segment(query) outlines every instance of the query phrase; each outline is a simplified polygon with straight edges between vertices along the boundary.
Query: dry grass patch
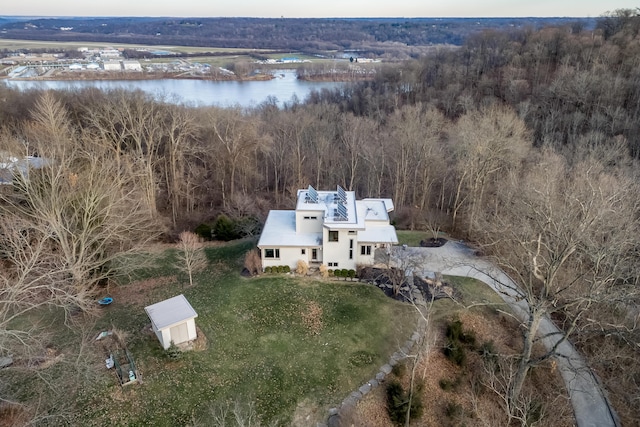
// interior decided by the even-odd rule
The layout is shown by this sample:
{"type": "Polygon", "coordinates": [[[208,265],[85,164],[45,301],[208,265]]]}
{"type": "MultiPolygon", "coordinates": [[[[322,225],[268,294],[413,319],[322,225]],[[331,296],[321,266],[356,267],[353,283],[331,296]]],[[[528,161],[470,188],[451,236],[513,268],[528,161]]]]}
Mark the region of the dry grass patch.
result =
{"type": "Polygon", "coordinates": [[[321,306],[317,302],[313,301],[304,301],[301,313],[303,323],[306,328],[311,335],[319,335],[322,331],[324,327],[323,316],[323,311],[321,306]]]}
{"type": "Polygon", "coordinates": [[[24,426],[29,425],[32,420],[32,416],[24,405],[8,402],[0,402],[0,427],[7,427],[24,426]]]}
{"type": "MultiPolygon", "coordinates": [[[[468,425],[506,425],[507,419],[497,394],[485,386],[486,380],[483,361],[478,351],[466,349],[466,363],[461,367],[446,358],[442,350],[445,340],[445,327],[434,325],[437,330],[436,343],[418,365],[416,377],[424,380],[422,395],[424,410],[423,416],[411,424],[428,427],[468,425]]],[[[572,408],[562,381],[553,361],[532,370],[523,394],[531,396],[533,402],[540,405],[541,419],[534,425],[541,426],[573,426],[575,422],[572,408]]],[[[476,338],[476,347],[491,341],[494,350],[499,354],[508,355],[517,354],[519,342],[516,322],[504,315],[465,311],[457,313],[466,334],[472,331],[476,338]]],[[[386,398],[384,384],[368,395],[356,406],[356,413],[352,416],[354,426],[393,427],[386,410],[386,398]]],[[[409,387],[409,369],[405,369],[399,379],[405,389],[409,387]]],[[[387,382],[393,378],[388,376],[387,382]]]]}
{"type": "MultiPolygon", "coordinates": [[[[162,288],[177,282],[177,277],[173,275],[171,276],[166,276],[146,279],[137,281],[127,285],[115,287],[111,293],[111,295],[114,299],[114,304],[122,304],[130,306],[145,306],[153,302],[151,299],[153,294],[152,291],[158,288],[162,288]]],[[[110,309],[107,306],[105,310],[110,309]]]]}

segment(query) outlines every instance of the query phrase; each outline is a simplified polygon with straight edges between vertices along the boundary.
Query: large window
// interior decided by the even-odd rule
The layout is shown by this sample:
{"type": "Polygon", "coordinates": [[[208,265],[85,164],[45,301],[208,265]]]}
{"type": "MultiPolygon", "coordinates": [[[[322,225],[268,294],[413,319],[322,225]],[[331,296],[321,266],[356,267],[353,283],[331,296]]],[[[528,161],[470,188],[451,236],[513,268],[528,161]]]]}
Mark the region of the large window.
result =
{"type": "Polygon", "coordinates": [[[265,249],[265,258],[272,258],[279,259],[280,257],[280,253],[279,249],[265,249]]]}
{"type": "Polygon", "coordinates": [[[361,255],[371,255],[372,247],[371,245],[365,245],[361,246],[361,255]]]}
{"type": "Polygon", "coordinates": [[[328,241],[331,242],[338,242],[338,238],[339,232],[337,231],[329,231],[328,234],[328,241]]]}

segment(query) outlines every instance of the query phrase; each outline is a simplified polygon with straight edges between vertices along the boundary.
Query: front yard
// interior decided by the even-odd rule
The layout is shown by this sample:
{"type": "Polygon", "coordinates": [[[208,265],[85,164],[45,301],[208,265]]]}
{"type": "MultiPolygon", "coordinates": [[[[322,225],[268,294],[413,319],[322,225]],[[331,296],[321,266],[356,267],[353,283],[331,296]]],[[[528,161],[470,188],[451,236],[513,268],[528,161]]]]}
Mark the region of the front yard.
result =
{"type": "Polygon", "coordinates": [[[73,329],[62,327],[58,313],[45,313],[52,328],[50,341],[55,353],[64,355],[60,362],[38,372],[47,382],[31,379],[33,372],[10,369],[8,381],[13,394],[34,404],[36,399],[45,400],[39,415],[53,415],[52,424],[91,425],[150,425],[155,426],[212,425],[223,410],[239,402],[246,412],[251,407],[264,423],[310,425],[326,420],[328,408],[337,404],[376,372],[416,328],[414,308],[389,299],[374,286],[342,281],[325,281],[282,275],[266,275],[256,278],[242,278],[239,274],[244,252],[252,246],[248,241],[207,249],[210,267],[196,276],[194,288],[181,289],[189,280],[172,268],[173,255],[170,250],[156,254],[158,268],[148,270],[130,284],[113,291],[114,304],[101,310],[98,320],[75,320],[73,329]],[[179,359],[170,359],[146,328],[150,322],[142,308],[147,305],[183,292],[198,314],[196,325],[206,338],[200,349],[183,353],[179,359]],[[103,349],[93,341],[98,332],[116,327],[128,335],[127,344],[135,359],[144,384],[120,388],[113,373],[105,368],[103,349]]]}

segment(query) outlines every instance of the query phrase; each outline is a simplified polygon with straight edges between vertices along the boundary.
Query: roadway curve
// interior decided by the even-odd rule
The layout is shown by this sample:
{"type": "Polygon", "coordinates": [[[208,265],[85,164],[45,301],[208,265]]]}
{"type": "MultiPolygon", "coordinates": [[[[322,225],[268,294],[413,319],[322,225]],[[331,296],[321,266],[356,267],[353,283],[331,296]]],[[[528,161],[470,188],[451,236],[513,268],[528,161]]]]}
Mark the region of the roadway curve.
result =
{"type": "MultiPolygon", "coordinates": [[[[495,290],[521,319],[528,318],[527,301],[519,297],[514,282],[505,273],[487,260],[477,256],[469,247],[460,242],[449,241],[444,246],[437,248],[407,247],[397,247],[394,255],[400,258],[417,256],[424,258],[423,271],[414,270],[414,274],[421,274],[424,278],[428,272],[440,272],[444,274],[470,277],[480,280],[495,290]]],[[[569,393],[577,425],[581,427],[619,427],[620,423],[616,414],[607,399],[604,390],[583,358],[570,342],[565,340],[558,347],[557,365],[569,393]]],[[[559,330],[547,316],[540,323],[539,334],[547,337],[541,340],[549,350],[559,339],[559,330]]]]}

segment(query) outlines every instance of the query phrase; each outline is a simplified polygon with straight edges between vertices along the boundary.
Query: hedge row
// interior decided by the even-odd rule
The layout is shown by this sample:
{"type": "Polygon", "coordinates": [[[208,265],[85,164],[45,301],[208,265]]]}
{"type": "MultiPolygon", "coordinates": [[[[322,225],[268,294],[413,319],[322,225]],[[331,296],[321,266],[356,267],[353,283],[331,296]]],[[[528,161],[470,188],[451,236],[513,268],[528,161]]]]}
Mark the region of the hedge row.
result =
{"type": "Polygon", "coordinates": [[[291,272],[291,268],[287,265],[282,265],[284,266],[268,266],[264,268],[265,273],[287,273],[291,272]]]}

